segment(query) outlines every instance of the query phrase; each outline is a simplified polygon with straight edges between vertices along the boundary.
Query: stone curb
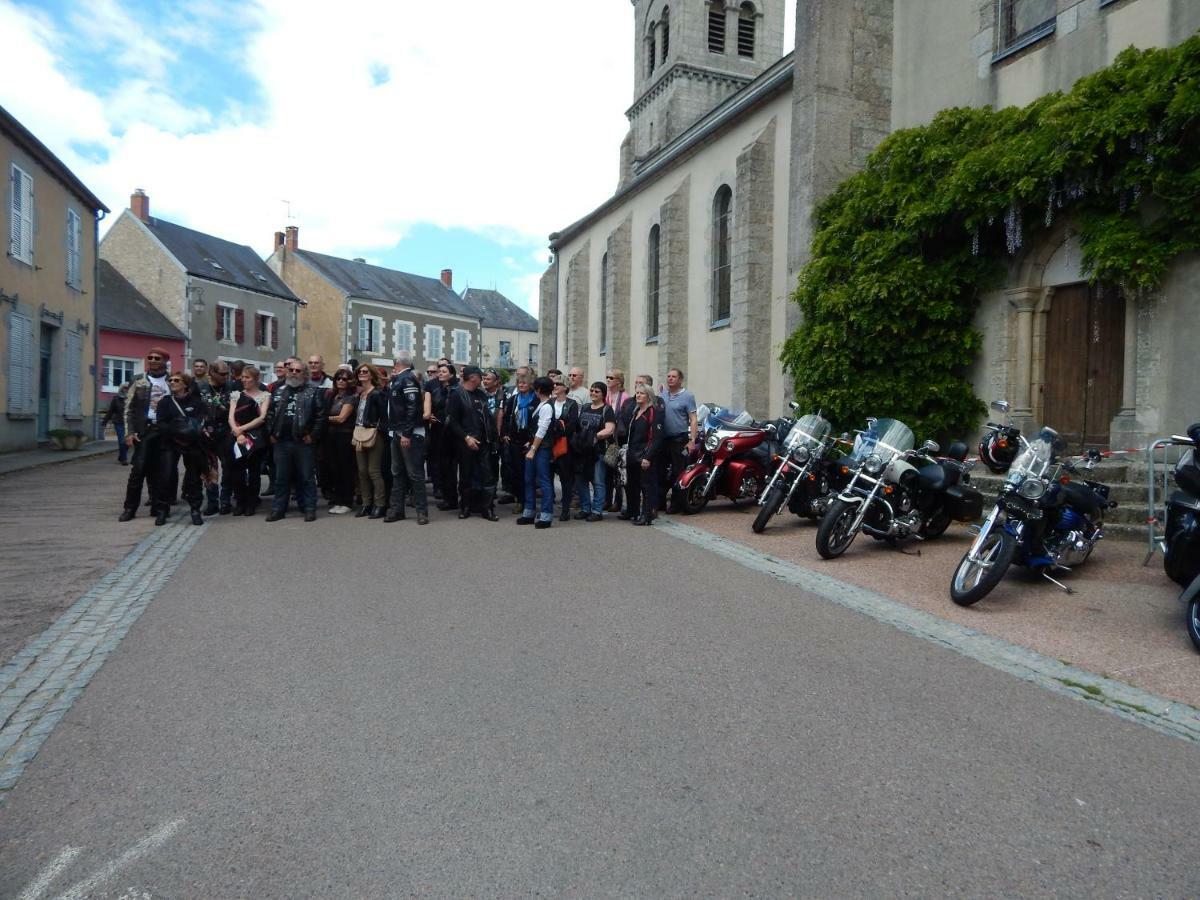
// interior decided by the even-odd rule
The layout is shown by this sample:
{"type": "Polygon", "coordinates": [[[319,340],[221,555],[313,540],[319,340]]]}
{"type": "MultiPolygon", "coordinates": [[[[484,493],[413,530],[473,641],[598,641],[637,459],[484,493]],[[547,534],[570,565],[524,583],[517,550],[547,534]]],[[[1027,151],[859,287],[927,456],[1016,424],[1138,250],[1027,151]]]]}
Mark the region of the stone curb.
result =
{"type": "Polygon", "coordinates": [[[22,451],[0,454],[0,476],[37,468],[59,465],[85,459],[90,459],[113,453],[117,450],[117,443],[113,441],[97,441],[88,443],[78,451],[36,450],[22,451]]]}
{"type": "Polygon", "coordinates": [[[707,549],[743,566],[771,576],[844,607],[1059,694],[1089,702],[1117,716],[1179,738],[1200,742],[1200,710],[1045,656],[1034,651],[910,607],[885,596],[839,580],[665,517],[656,524],[668,535],[707,549]]]}

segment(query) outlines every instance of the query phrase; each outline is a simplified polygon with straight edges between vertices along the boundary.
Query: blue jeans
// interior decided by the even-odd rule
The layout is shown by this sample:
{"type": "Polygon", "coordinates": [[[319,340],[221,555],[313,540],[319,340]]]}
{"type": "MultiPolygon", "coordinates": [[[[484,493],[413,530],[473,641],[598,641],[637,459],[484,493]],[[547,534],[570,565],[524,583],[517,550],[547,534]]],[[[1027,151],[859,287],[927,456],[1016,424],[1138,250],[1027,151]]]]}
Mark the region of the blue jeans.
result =
{"type": "Polygon", "coordinates": [[[315,450],[314,445],[288,439],[280,441],[273,445],[273,457],[275,465],[275,492],[272,505],[272,512],[287,512],[293,478],[296,482],[298,498],[302,511],[315,511],[317,501],[315,475],[316,471],[315,450]]]}
{"type": "Polygon", "coordinates": [[[550,447],[540,447],[533,460],[525,458],[524,481],[525,492],[524,503],[524,517],[533,517],[535,505],[535,488],[541,491],[541,499],[540,510],[537,516],[538,521],[553,521],[554,490],[551,472],[552,455],[550,447]]]}
{"type": "Polygon", "coordinates": [[[128,449],[125,443],[125,427],[123,419],[118,418],[112,420],[118,444],[118,460],[122,462],[127,461],[128,457],[128,449]]]}
{"type": "MultiPolygon", "coordinates": [[[[608,469],[602,455],[595,461],[593,473],[592,496],[590,507],[591,512],[598,515],[603,515],[607,494],[607,479],[608,469]]],[[[581,496],[581,508],[586,508],[586,500],[581,496]]],[[[584,489],[589,486],[585,484],[584,489]]]]}

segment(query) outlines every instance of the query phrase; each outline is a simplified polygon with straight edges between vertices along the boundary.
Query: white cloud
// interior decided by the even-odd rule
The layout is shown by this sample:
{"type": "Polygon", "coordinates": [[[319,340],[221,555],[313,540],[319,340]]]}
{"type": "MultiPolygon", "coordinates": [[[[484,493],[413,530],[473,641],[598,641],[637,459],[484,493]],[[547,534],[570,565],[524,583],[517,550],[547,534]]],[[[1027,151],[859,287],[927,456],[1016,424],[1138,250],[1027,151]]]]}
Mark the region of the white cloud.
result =
{"type": "Polygon", "coordinates": [[[70,16],[73,27],[86,39],[92,50],[107,52],[110,58],[119,65],[152,78],[164,77],[168,64],[176,59],[175,54],[163,44],[150,36],[137,19],[132,16],[115,0],[91,0],[86,7],[75,12],[70,16]]]}

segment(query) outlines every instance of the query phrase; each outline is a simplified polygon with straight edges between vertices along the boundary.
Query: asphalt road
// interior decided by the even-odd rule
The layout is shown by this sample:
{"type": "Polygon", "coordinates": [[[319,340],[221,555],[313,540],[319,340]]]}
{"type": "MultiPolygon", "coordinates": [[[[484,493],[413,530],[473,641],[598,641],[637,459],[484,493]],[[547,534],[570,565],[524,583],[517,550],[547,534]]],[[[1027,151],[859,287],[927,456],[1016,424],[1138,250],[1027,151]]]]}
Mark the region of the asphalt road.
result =
{"type": "Polygon", "coordinates": [[[477,896],[1198,896],[1200,885],[1189,842],[1200,822],[1196,773],[1200,749],[1038,688],[724,561],[656,530],[616,523],[559,525],[547,532],[442,516],[428,527],[325,517],[308,526],[294,516],[274,526],[226,518],[215,522],[67,714],[0,809],[0,897],[55,896],[90,877],[75,896],[143,898],[477,896]]]}

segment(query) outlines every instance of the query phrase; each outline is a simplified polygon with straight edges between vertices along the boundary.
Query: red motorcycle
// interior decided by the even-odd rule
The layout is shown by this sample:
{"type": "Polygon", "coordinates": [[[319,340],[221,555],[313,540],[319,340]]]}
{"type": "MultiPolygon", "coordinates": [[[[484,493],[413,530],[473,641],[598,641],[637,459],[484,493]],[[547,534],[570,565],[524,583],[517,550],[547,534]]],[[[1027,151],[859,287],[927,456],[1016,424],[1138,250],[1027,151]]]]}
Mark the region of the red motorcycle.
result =
{"type": "Polygon", "coordinates": [[[702,420],[703,435],[698,439],[703,448],[697,450],[695,459],[677,480],[673,490],[677,509],[688,514],[698,513],[715,497],[724,496],[734,501],[756,501],[768,476],[772,461],[771,443],[777,431],[775,423],[760,425],[745,411],[714,406],[702,420]]]}

